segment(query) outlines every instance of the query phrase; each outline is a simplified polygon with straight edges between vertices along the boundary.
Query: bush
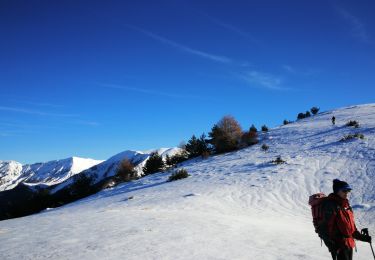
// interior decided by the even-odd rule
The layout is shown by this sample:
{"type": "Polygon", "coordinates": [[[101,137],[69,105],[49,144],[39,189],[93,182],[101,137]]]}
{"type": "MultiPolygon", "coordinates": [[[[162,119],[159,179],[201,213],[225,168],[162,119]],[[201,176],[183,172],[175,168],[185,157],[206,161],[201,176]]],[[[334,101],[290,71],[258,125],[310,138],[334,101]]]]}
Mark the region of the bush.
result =
{"type": "Polygon", "coordinates": [[[162,158],[157,152],[153,152],[150,156],[146,162],[144,168],[143,166],[143,171],[144,175],[147,175],[162,171],[164,170],[164,166],[165,166],[164,162],[162,158]]]}
{"type": "Polygon", "coordinates": [[[282,164],[287,162],[283,160],[282,161],[281,156],[278,156],[276,159],[271,161],[271,163],[278,164],[282,164]]]}
{"type": "Polygon", "coordinates": [[[291,122],[285,119],[283,122],[283,125],[287,125],[287,124],[291,123],[291,122]]]}
{"type": "Polygon", "coordinates": [[[204,155],[202,154],[205,153],[210,153],[211,148],[210,150],[209,144],[206,138],[205,134],[202,134],[199,139],[195,137],[195,135],[194,134],[185,146],[185,148],[188,154],[188,158],[192,158],[204,155]]]}
{"type": "Polygon", "coordinates": [[[264,143],[261,147],[262,150],[266,152],[267,150],[268,152],[269,146],[265,144],[264,143]]]}
{"type": "Polygon", "coordinates": [[[127,159],[125,159],[121,161],[117,169],[117,171],[115,175],[115,181],[116,183],[127,182],[133,180],[137,178],[137,173],[134,168],[134,165],[127,159]]]}
{"type": "Polygon", "coordinates": [[[360,139],[364,139],[364,135],[360,133],[355,133],[357,134],[352,134],[346,135],[339,141],[345,141],[350,140],[356,138],[360,139]]]}
{"type": "Polygon", "coordinates": [[[238,149],[241,138],[243,134],[241,127],[237,121],[231,116],[224,116],[218,123],[214,125],[209,135],[211,139],[209,141],[213,146],[216,153],[221,153],[233,151],[238,149]]]}
{"type": "Polygon", "coordinates": [[[308,111],[306,111],[305,116],[305,118],[311,117],[311,113],[308,111]]]}
{"type": "Polygon", "coordinates": [[[262,132],[268,132],[269,129],[268,128],[266,125],[263,125],[261,128],[262,132]]]}
{"type": "Polygon", "coordinates": [[[168,182],[169,182],[181,179],[186,178],[190,176],[186,170],[184,169],[180,169],[176,171],[170,176],[169,175],[168,182]]]}
{"type": "Polygon", "coordinates": [[[348,122],[347,121],[346,126],[351,127],[352,126],[356,128],[359,128],[359,123],[355,120],[352,121],[352,120],[348,122]]]}
{"type": "Polygon", "coordinates": [[[319,112],[320,108],[316,107],[312,107],[310,110],[313,115],[315,115],[319,112]]]}

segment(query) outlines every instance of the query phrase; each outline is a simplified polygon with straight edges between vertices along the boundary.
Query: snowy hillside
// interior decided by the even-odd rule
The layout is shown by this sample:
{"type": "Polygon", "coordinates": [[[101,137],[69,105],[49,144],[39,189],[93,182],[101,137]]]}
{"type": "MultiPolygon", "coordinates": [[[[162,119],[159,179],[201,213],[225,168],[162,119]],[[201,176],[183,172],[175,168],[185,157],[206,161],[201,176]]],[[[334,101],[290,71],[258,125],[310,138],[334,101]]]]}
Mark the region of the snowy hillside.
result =
{"type": "MultiPolygon", "coordinates": [[[[314,232],[308,200],[308,195],[321,191],[329,194],[332,190],[332,180],[336,178],[348,181],[353,188],[350,200],[354,210],[358,228],[368,227],[371,235],[375,234],[375,110],[375,103],[330,111],[284,126],[278,127],[261,136],[261,142],[257,145],[231,153],[187,161],[183,166],[190,174],[189,178],[173,182],[165,182],[171,173],[158,173],[102,192],[68,205],[23,218],[0,221],[0,259],[260,259],[264,260],[289,259],[330,259],[330,255],[314,232]],[[362,133],[365,139],[340,140],[344,135],[362,133]],[[277,165],[269,162],[279,156],[288,163],[277,165]],[[360,128],[344,126],[350,120],[358,120],[360,128]],[[260,149],[263,143],[270,147],[266,153],[260,149]],[[331,124],[333,114],[336,118],[336,126],[331,124]]],[[[355,259],[366,260],[373,258],[368,244],[357,242],[358,252],[354,254],[355,259]]]]}
{"type": "Polygon", "coordinates": [[[21,182],[28,185],[32,185],[43,184],[48,186],[57,184],[62,182],[74,175],[101,162],[100,160],[96,160],[76,157],[72,157],[66,159],[51,161],[43,163],[37,163],[23,166],[19,163],[15,162],[11,162],[7,164],[0,162],[0,175],[3,175],[5,179],[0,186],[0,191],[11,189],[21,182]],[[5,165],[11,165],[8,167],[5,165]]]}

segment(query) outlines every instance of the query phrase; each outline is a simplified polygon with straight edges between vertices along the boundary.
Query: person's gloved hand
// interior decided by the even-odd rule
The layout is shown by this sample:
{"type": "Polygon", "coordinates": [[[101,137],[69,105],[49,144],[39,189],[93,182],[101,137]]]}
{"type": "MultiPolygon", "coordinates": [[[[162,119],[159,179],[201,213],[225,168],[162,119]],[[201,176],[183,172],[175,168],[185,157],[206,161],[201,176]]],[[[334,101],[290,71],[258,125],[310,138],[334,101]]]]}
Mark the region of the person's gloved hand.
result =
{"type": "Polygon", "coordinates": [[[372,237],[366,234],[360,233],[359,231],[355,231],[353,234],[353,238],[354,238],[361,241],[371,243],[372,241],[372,237]]]}

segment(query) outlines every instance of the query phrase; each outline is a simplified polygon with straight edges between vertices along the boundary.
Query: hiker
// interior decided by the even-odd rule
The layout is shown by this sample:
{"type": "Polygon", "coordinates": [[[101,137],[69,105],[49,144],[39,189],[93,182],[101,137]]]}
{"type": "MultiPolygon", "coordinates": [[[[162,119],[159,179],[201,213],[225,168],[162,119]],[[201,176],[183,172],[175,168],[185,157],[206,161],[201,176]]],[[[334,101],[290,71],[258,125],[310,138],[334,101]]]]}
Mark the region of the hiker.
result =
{"type": "Polygon", "coordinates": [[[335,121],[336,119],[334,115],[331,120],[333,125],[335,125],[335,121]]]}
{"type": "Polygon", "coordinates": [[[355,239],[365,242],[371,243],[371,236],[359,232],[356,227],[354,219],[354,215],[349,203],[348,198],[349,194],[352,189],[347,182],[336,179],[333,182],[333,192],[327,198],[323,206],[324,218],[327,224],[327,233],[322,235],[322,238],[330,252],[333,260],[352,260],[353,254],[353,249],[355,246],[355,239]]]}

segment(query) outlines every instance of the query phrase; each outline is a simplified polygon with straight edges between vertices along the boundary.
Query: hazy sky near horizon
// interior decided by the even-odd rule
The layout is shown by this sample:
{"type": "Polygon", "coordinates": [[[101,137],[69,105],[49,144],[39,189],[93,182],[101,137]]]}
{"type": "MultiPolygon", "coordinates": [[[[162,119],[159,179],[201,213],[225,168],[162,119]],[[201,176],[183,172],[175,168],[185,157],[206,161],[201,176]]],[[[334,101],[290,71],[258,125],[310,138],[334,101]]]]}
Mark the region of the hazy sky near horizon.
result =
{"type": "Polygon", "coordinates": [[[351,105],[375,102],[375,2],[370,0],[354,1],[237,1],[176,0],[102,1],[39,1],[1,0],[0,5],[0,160],[14,160],[24,163],[30,163],[77,156],[104,159],[125,150],[146,150],[155,148],[176,146],[193,135],[207,134],[213,125],[224,115],[233,115],[246,130],[254,123],[258,128],[264,124],[273,127],[281,124],[284,119],[295,120],[297,114],[316,106],[326,110],[351,105]]]}

